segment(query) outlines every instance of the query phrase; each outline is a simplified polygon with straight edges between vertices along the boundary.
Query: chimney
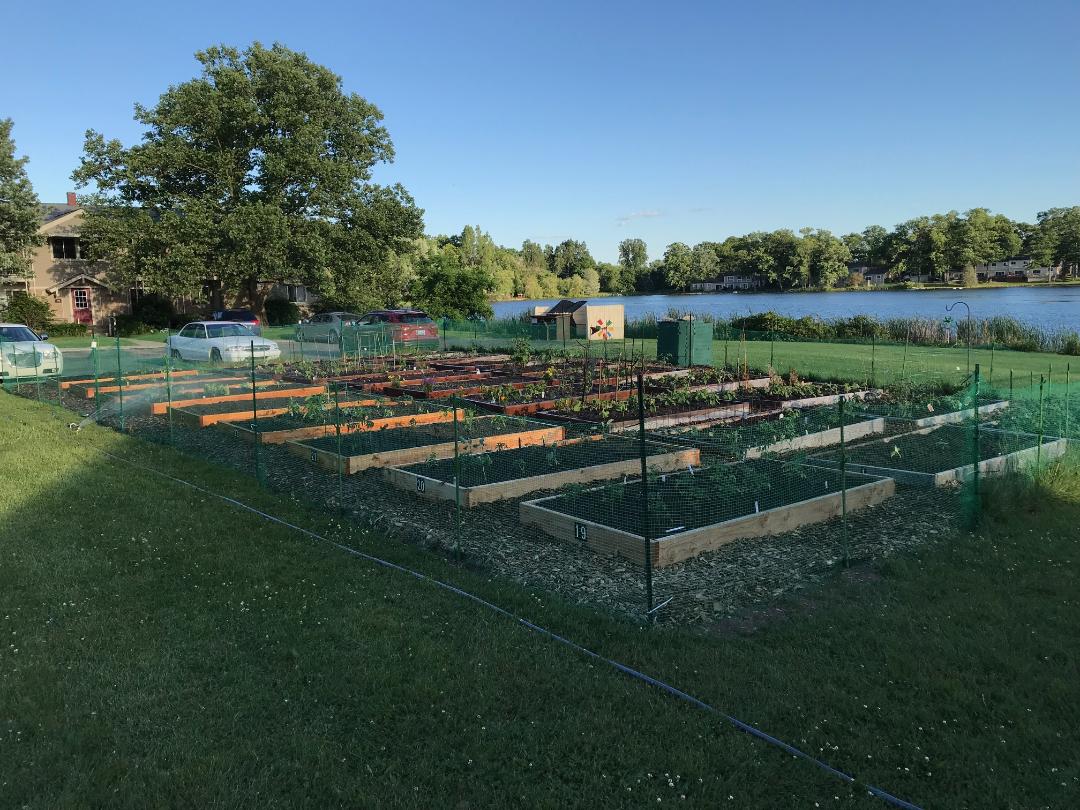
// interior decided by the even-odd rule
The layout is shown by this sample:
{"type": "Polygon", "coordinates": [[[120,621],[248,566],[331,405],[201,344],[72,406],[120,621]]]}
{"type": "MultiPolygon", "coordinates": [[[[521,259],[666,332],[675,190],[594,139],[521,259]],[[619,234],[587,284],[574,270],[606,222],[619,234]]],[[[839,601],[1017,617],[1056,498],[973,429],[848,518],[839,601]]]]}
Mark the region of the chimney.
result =
{"type": "Polygon", "coordinates": [[[67,205],[73,207],[77,205],[77,196],[75,192],[67,192],[67,205]]]}

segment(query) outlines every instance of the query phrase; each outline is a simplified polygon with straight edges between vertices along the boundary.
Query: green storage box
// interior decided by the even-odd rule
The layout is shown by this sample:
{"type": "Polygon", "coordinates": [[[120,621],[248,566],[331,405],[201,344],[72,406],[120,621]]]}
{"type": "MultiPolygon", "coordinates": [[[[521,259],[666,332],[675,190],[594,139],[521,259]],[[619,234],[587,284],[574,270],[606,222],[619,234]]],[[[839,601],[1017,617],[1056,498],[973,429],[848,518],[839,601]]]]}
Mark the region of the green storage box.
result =
{"type": "Polygon", "coordinates": [[[665,320],[658,322],[657,356],[660,361],[683,367],[694,365],[712,365],[713,331],[712,323],[696,319],[683,318],[678,320],[665,320]]]}

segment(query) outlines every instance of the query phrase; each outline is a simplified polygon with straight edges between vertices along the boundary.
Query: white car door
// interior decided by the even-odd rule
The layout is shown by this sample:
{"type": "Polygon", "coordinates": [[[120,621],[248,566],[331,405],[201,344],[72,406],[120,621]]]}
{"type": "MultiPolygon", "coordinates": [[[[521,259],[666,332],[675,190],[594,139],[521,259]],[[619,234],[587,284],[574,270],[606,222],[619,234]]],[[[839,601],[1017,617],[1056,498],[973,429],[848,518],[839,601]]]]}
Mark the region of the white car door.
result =
{"type": "Polygon", "coordinates": [[[201,324],[195,324],[191,341],[192,349],[192,355],[195,359],[202,360],[209,360],[211,355],[212,343],[207,336],[207,331],[205,325],[201,324]]]}
{"type": "Polygon", "coordinates": [[[170,338],[170,346],[177,354],[182,359],[188,359],[190,352],[189,343],[194,330],[194,325],[188,324],[183,327],[178,334],[170,338]]]}

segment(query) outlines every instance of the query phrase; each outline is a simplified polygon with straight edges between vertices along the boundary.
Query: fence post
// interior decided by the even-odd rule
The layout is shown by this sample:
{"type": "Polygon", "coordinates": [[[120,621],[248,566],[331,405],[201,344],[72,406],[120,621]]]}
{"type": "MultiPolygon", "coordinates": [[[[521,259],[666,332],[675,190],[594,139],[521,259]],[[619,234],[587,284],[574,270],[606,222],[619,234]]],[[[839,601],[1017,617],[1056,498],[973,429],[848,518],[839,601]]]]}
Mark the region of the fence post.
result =
{"type": "Polygon", "coordinates": [[[770,330],[770,368],[775,371],[775,333],[770,330]]]}
{"type": "Polygon", "coordinates": [[[1044,378],[1040,374],[1039,395],[1038,434],[1038,442],[1036,466],[1036,476],[1040,475],[1041,467],[1041,452],[1044,439],[1044,378]]]}
{"type": "Polygon", "coordinates": [[[254,461],[256,478],[261,485],[263,482],[261,459],[261,435],[258,429],[258,406],[256,382],[256,372],[254,339],[250,343],[250,373],[252,400],[252,429],[254,444],[254,461]]]}
{"type": "Polygon", "coordinates": [[[343,488],[343,473],[344,461],[341,444],[342,440],[341,425],[340,392],[340,384],[334,384],[335,423],[337,468],[338,490],[338,505],[341,512],[345,513],[345,506],[343,488]]]}
{"type": "Polygon", "coordinates": [[[122,362],[120,340],[119,330],[117,329],[115,338],[117,365],[117,381],[119,405],[119,426],[120,432],[124,432],[125,428],[124,403],[124,396],[122,372],[122,362]]]}
{"type": "Polygon", "coordinates": [[[172,355],[169,340],[168,330],[166,330],[165,355],[166,373],[167,417],[168,422],[169,442],[170,446],[175,446],[174,425],[172,407],[171,376],[172,371],[171,366],[172,355]]]}
{"type": "Polygon", "coordinates": [[[644,569],[646,593],[646,616],[649,621],[653,621],[653,574],[649,503],[647,458],[645,438],[645,421],[643,373],[639,371],[637,377],[638,412],[639,420],[639,441],[642,494],[642,524],[641,529],[644,540],[644,569]]]}
{"type": "Polygon", "coordinates": [[[993,374],[994,368],[995,350],[995,346],[994,342],[991,342],[991,353],[989,374],[988,383],[988,388],[991,389],[993,388],[993,374]]]}
{"type": "Polygon", "coordinates": [[[94,398],[95,406],[95,422],[99,425],[101,420],[100,393],[100,375],[98,347],[96,337],[91,340],[91,352],[93,364],[94,382],[94,386],[95,394],[94,398]]]}
{"type": "Polygon", "coordinates": [[[1014,398],[1014,372],[1012,368],[1010,368],[1009,375],[1009,388],[1010,402],[1012,402],[1014,398]]]}
{"type": "Polygon", "coordinates": [[[845,568],[850,566],[850,556],[847,519],[846,496],[846,469],[845,406],[846,396],[840,396],[838,400],[840,440],[841,505],[841,521],[843,556],[843,564],[845,568]]]}
{"type": "Polygon", "coordinates": [[[454,551],[455,555],[460,553],[461,508],[460,491],[460,468],[459,445],[458,404],[457,398],[452,396],[450,400],[453,426],[454,460],[455,524],[455,530],[454,551]]]}
{"type": "Polygon", "coordinates": [[[973,426],[972,469],[972,492],[970,496],[970,506],[969,524],[972,529],[977,525],[981,511],[980,474],[981,448],[979,399],[980,389],[980,364],[976,363],[974,367],[973,388],[973,411],[974,421],[973,426]]]}
{"type": "Polygon", "coordinates": [[[1069,438],[1070,424],[1070,381],[1071,363],[1067,363],[1065,377],[1064,412],[1064,431],[1063,429],[1064,438],[1069,438]]]}
{"type": "Polygon", "coordinates": [[[871,367],[871,388],[875,387],[876,381],[876,334],[871,334],[872,344],[871,367]]]}
{"type": "Polygon", "coordinates": [[[41,402],[41,379],[40,368],[41,362],[38,353],[36,342],[33,346],[33,363],[36,393],[36,397],[37,401],[41,402]]]}

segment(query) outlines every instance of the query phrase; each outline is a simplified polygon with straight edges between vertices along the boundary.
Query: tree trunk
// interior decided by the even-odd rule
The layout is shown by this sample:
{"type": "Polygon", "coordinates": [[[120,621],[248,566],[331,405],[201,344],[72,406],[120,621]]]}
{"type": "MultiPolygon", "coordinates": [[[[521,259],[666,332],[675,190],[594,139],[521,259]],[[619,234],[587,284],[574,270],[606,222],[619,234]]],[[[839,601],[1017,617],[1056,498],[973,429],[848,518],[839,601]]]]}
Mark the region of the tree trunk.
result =
{"type": "Polygon", "coordinates": [[[247,281],[247,302],[250,308],[263,323],[266,323],[265,304],[268,294],[268,290],[260,286],[259,281],[257,276],[251,276],[247,281]]]}

